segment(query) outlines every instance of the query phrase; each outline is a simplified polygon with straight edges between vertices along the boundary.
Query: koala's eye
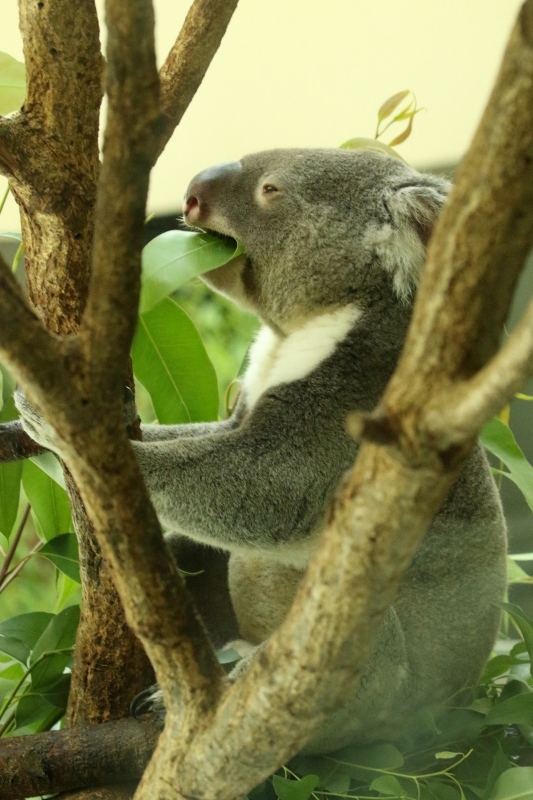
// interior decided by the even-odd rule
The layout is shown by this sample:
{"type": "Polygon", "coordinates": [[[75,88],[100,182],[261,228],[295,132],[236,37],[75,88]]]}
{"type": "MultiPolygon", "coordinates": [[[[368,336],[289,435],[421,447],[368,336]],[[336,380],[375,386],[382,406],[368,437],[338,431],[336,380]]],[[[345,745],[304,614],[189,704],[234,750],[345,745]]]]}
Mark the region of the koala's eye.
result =
{"type": "Polygon", "coordinates": [[[278,191],[277,187],[271,183],[264,183],[262,187],[262,194],[266,195],[274,193],[278,191]]]}

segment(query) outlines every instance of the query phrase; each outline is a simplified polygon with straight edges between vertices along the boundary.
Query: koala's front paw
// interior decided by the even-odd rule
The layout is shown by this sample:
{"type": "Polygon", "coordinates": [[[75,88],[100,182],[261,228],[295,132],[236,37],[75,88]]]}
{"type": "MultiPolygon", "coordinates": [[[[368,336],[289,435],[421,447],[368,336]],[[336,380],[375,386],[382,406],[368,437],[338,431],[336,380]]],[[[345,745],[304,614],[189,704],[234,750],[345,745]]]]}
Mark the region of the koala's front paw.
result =
{"type": "Polygon", "coordinates": [[[154,684],[138,693],[133,699],[130,705],[130,714],[135,718],[147,713],[153,713],[164,716],[165,710],[162,693],[157,684],[154,684]]]}
{"type": "Polygon", "coordinates": [[[14,395],[14,399],[15,405],[20,415],[20,419],[22,426],[31,438],[39,444],[48,449],[57,452],[57,435],[54,430],[44,419],[29,402],[21,389],[17,389],[14,395]]]}

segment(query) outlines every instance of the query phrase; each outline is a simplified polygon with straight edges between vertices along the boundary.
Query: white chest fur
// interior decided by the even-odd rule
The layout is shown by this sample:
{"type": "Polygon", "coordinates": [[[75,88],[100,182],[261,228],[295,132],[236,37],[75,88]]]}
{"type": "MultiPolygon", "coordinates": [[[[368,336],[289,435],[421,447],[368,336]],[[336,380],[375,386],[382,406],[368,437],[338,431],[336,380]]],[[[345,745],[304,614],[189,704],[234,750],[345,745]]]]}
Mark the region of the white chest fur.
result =
{"type": "Polygon", "coordinates": [[[338,343],[344,339],[362,313],[356,306],[351,305],[312,318],[286,337],[279,336],[266,326],[261,328],[255,341],[250,349],[249,366],[244,377],[243,386],[247,407],[251,410],[263,393],[273,386],[298,380],[310,374],[327,358],[333,353],[338,343]]]}

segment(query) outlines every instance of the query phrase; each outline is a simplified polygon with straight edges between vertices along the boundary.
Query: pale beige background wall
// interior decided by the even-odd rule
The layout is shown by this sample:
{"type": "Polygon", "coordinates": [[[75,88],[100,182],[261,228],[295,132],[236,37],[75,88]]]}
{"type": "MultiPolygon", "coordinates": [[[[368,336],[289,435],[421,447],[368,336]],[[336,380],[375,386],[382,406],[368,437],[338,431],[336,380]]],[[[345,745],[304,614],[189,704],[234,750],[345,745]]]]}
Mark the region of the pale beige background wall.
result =
{"type": "MultiPolygon", "coordinates": [[[[373,136],[376,108],[391,94],[407,87],[415,90],[420,104],[428,109],[418,116],[414,134],[399,152],[413,164],[422,166],[457,160],[469,143],[494,79],[509,30],[522,2],[518,0],[307,0],[242,0],[215,60],[189,111],[154,171],[149,202],[151,211],[176,210],[188,179],[203,167],[221,160],[233,160],[250,151],[278,146],[335,146],[353,135],[373,136]]],[[[155,0],[158,28],[158,54],[162,61],[191,2],[183,0],[155,0]]],[[[0,23],[0,49],[21,58],[16,0],[2,0],[0,23]]],[[[19,226],[16,208],[12,202],[3,212],[0,229],[16,230],[19,226]]]]}

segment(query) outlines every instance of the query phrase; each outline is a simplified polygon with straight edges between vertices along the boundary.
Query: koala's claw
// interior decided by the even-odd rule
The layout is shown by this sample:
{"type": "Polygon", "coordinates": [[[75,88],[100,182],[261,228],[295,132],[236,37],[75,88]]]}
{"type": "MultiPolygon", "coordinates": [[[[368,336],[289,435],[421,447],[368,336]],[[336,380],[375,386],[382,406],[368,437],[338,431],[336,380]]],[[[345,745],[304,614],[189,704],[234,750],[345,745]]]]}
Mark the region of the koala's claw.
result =
{"type": "Polygon", "coordinates": [[[130,705],[130,713],[132,717],[137,718],[143,714],[152,713],[164,713],[164,707],[162,697],[162,693],[156,684],[139,692],[133,699],[130,705]]]}
{"type": "Polygon", "coordinates": [[[133,391],[131,390],[129,386],[125,386],[124,389],[123,399],[124,403],[124,420],[126,427],[133,423],[138,418],[138,414],[135,403],[135,399],[133,391]]]}

